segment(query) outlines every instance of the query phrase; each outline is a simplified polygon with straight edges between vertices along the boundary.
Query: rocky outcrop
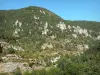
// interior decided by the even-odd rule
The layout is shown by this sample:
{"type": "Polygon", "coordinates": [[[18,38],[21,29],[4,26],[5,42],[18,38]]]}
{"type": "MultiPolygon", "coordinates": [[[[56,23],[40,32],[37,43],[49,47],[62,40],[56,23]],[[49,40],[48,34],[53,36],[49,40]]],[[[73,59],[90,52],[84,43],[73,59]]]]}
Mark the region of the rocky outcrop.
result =
{"type": "Polygon", "coordinates": [[[31,71],[32,70],[28,65],[28,63],[24,62],[23,63],[17,62],[9,62],[5,63],[0,63],[0,73],[3,72],[12,72],[18,68],[22,71],[31,71]]]}

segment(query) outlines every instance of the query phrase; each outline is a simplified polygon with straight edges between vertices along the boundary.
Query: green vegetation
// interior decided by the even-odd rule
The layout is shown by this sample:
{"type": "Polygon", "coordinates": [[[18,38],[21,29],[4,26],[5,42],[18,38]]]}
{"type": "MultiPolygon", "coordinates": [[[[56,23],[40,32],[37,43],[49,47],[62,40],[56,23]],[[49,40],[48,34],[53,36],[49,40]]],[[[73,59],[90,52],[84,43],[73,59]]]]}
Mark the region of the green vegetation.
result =
{"type": "Polygon", "coordinates": [[[2,62],[2,58],[1,57],[6,55],[7,54],[15,54],[21,57],[22,57],[23,60],[18,60],[21,62],[27,62],[30,68],[31,67],[32,68],[34,64],[36,65],[34,66],[44,66],[45,68],[37,70],[35,70],[33,69],[32,71],[22,72],[19,68],[17,69],[12,73],[6,74],[0,73],[0,75],[46,75],[100,75],[100,29],[100,22],[86,21],[69,21],[64,20],[55,14],[43,8],[38,7],[34,7],[30,6],[30,7],[14,10],[0,10],[0,56],[0,62],[2,62]],[[59,60],[53,63],[51,61],[52,59],[57,57],[60,56],[61,56],[59,60]],[[31,59],[35,61],[35,63],[34,63],[29,61],[29,59],[31,59]],[[4,47],[1,47],[1,44],[4,44],[4,47]],[[7,42],[6,43],[6,44],[3,43],[7,42]],[[15,49],[16,47],[16,51],[15,49]]]}
{"type": "Polygon", "coordinates": [[[8,55],[9,54],[14,54],[15,52],[16,51],[12,48],[8,48],[8,51],[6,51],[8,55]]]}
{"type": "Polygon", "coordinates": [[[19,68],[17,68],[13,73],[13,75],[22,75],[22,74],[19,68]]]}
{"type": "MultiPolygon", "coordinates": [[[[34,70],[31,72],[25,72],[25,73],[21,75],[98,75],[100,74],[100,52],[99,51],[93,52],[95,51],[89,51],[85,53],[80,56],[71,56],[65,55],[67,56],[62,56],[60,60],[57,62],[58,66],[57,67],[53,67],[47,70],[43,69],[44,70],[34,70]]],[[[19,72],[18,70],[16,74],[12,74],[14,75],[20,75],[22,74],[19,74],[19,72]]]]}
{"type": "Polygon", "coordinates": [[[95,54],[89,52],[88,54],[83,54],[83,55],[79,57],[75,56],[77,57],[74,56],[73,58],[73,56],[69,58],[68,57],[64,57],[60,60],[59,60],[58,65],[59,69],[60,67],[63,72],[63,75],[99,75],[100,73],[100,68],[99,70],[100,66],[99,67],[100,63],[100,59],[97,58],[100,57],[100,52],[95,54]]]}
{"type": "Polygon", "coordinates": [[[3,48],[0,43],[0,55],[3,51],[3,48]]]}

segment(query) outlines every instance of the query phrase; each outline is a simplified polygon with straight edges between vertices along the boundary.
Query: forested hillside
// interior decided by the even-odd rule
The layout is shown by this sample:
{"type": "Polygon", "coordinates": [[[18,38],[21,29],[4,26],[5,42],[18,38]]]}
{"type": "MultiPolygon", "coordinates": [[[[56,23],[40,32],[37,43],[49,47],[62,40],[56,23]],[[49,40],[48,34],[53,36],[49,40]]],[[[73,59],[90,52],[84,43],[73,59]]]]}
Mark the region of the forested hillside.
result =
{"type": "MultiPolygon", "coordinates": [[[[58,16],[52,12],[44,8],[33,6],[15,10],[0,10],[0,58],[1,63],[0,66],[1,66],[0,69],[2,69],[0,72],[12,72],[16,70],[13,68],[9,70],[6,69],[9,67],[1,68],[5,61],[6,66],[7,64],[12,64],[12,63],[16,65],[16,63],[20,65],[21,64],[24,62],[28,65],[28,68],[30,68],[31,72],[26,72],[26,68],[24,65],[25,69],[25,75],[72,75],[99,75],[100,69],[99,71],[100,65],[99,67],[100,57],[100,41],[100,22],[88,21],[73,21],[65,20],[58,16]],[[34,69],[34,65],[35,66],[35,68],[39,67],[39,70],[34,69]],[[40,68],[41,66],[42,68],[41,70],[40,68]]],[[[20,74],[23,73],[23,69],[20,68],[24,66],[21,65],[21,67],[15,66],[19,68],[16,71],[20,73],[20,74]]],[[[16,75],[17,75],[16,72],[13,73],[16,75]]]]}

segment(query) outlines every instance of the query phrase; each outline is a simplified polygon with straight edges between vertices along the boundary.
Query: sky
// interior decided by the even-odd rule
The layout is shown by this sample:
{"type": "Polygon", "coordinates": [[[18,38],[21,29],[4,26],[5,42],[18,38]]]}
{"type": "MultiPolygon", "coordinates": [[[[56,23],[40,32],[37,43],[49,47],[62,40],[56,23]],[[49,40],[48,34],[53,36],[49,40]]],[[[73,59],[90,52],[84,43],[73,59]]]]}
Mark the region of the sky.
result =
{"type": "Polygon", "coordinates": [[[0,0],[0,10],[3,10],[16,9],[22,8],[30,6],[37,6],[45,8],[53,12],[61,17],[66,20],[82,20],[95,21],[99,21],[100,23],[100,0],[0,0]]]}

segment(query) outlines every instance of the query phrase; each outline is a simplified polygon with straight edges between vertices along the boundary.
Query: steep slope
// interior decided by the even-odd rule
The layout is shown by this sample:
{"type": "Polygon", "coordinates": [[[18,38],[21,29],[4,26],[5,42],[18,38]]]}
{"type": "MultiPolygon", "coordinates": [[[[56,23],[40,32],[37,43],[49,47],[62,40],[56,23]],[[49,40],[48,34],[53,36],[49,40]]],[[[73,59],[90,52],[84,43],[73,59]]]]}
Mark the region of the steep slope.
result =
{"type": "MultiPolygon", "coordinates": [[[[18,26],[20,28],[22,25],[22,28],[25,28],[22,30],[27,29],[25,30],[27,33],[24,33],[23,31],[23,37],[25,34],[25,37],[29,33],[26,31],[29,29],[31,30],[29,31],[34,30],[33,33],[35,31],[36,33],[39,28],[41,29],[41,26],[43,28],[45,23],[48,22],[48,24],[52,25],[55,24],[56,26],[56,23],[60,21],[61,20],[62,20],[60,17],[56,16],[52,13],[45,9],[44,9],[37,7],[27,7],[29,8],[25,8],[17,10],[12,10],[4,11],[0,11],[0,19],[1,23],[0,21],[1,24],[0,24],[3,30],[5,28],[7,29],[1,31],[5,33],[7,32],[5,31],[9,31],[7,33],[11,34],[9,35],[12,36],[12,32],[10,31],[14,31],[18,26]],[[35,28],[39,27],[38,28],[38,29],[35,28]]],[[[20,32],[21,36],[20,37],[22,36],[21,31],[20,32]]],[[[7,36],[5,35],[4,35],[5,37],[7,36]]]]}
{"type": "MultiPolygon", "coordinates": [[[[0,10],[0,54],[1,58],[0,61],[5,62],[5,70],[2,71],[9,71],[9,72],[13,70],[13,68],[20,66],[21,67],[26,67],[22,65],[24,64],[29,65],[28,68],[30,68],[34,65],[44,66],[48,66],[56,64],[56,63],[61,57],[62,56],[67,54],[70,55],[75,55],[75,56],[83,54],[85,51],[93,49],[97,46],[98,41],[100,41],[100,22],[79,21],[67,21],[58,16],[52,12],[46,9],[38,7],[32,6],[24,8],[15,10],[0,10]],[[8,70],[9,66],[8,68],[6,65],[10,65],[12,68],[8,70]],[[23,62],[27,62],[28,63],[23,63],[23,62]],[[13,67],[12,65],[13,62],[13,67]],[[3,47],[3,51],[2,49],[3,47]]],[[[2,65],[0,63],[0,69],[2,69],[3,62],[2,65]]],[[[26,70],[28,69],[23,69],[26,70]]]]}
{"type": "Polygon", "coordinates": [[[53,13],[43,8],[37,7],[33,7],[31,6],[29,7],[16,10],[11,10],[5,11],[7,10],[1,10],[0,13],[0,38],[8,42],[9,43],[21,46],[23,49],[36,51],[37,50],[49,49],[56,50],[76,50],[81,49],[79,50],[89,49],[89,45],[92,44],[93,40],[99,39],[100,37],[100,36],[98,36],[100,33],[100,29],[98,28],[100,23],[98,22],[77,22],[65,21],[61,18],[53,13]],[[98,26],[94,26],[95,23],[98,26]],[[93,30],[98,30],[98,32],[96,31],[93,30]],[[92,24],[94,25],[91,25],[92,24]]]}
{"type": "MultiPolygon", "coordinates": [[[[61,18],[53,13],[43,8],[38,7],[34,7],[30,6],[30,7],[14,10],[1,10],[0,13],[0,38],[1,42],[0,43],[2,44],[6,43],[6,47],[4,47],[5,51],[10,51],[10,53],[14,53],[13,49],[14,50],[17,52],[14,52],[18,55],[22,56],[24,58],[30,58],[34,59],[47,61],[47,60],[57,56],[67,54],[72,54],[70,53],[77,55],[77,54],[79,55],[85,51],[90,49],[93,45],[94,47],[95,42],[100,40],[100,23],[98,22],[92,22],[82,21],[84,22],[78,21],[66,21],[61,18]]],[[[8,52],[4,53],[5,54],[8,52]]]]}

